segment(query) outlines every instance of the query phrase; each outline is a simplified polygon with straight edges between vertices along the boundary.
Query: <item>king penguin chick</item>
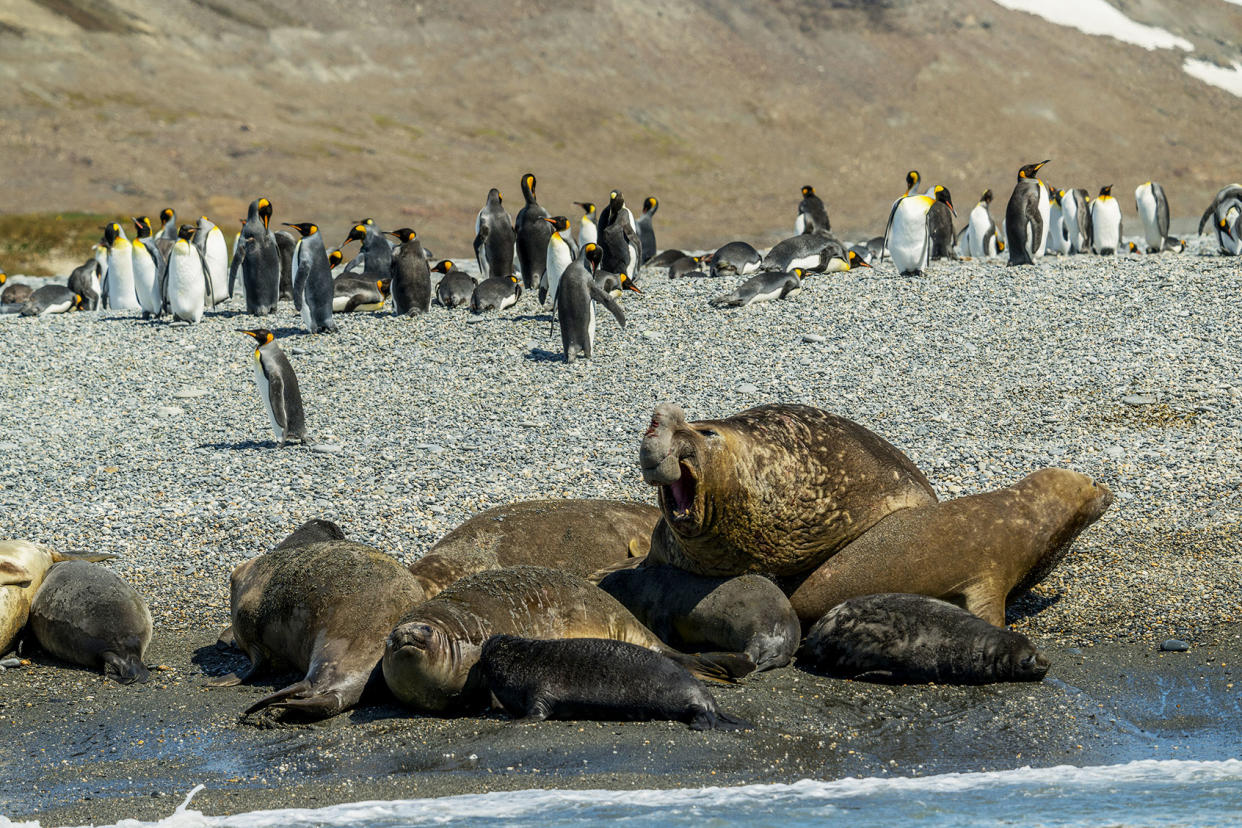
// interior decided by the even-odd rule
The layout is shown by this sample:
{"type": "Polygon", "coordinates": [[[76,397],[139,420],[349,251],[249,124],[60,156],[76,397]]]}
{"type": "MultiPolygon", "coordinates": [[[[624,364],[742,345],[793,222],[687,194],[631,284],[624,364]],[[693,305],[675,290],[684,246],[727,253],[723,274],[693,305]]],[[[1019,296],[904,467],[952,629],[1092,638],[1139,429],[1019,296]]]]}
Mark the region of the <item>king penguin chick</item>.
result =
{"type": "Polygon", "coordinates": [[[430,269],[420,241],[412,228],[402,228],[388,234],[398,239],[400,243],[392,258],[391,273],[391,290],[393,297],[395,315],[415,316],[427,313],[430,308],[432,291],[430,269]]]}
{"type": "Polygon", "coordinates": [[[1050,161],[1024,165],[1018,171],[1017,182],[1006,207],[1005,224],[1010,266],[1032,264],[1046,242],[1044,216],[1041,212],[1041,201],[1047,204],[1047,190],[1037,178],[1038,171],[1050,161]]]}
{"type": "Polygon", "coordinates": [[[708,301],[715,307],[742,307],[752,304],[787,298],[799,294],[802,289],[802,279],[806,272],[803,268],[796,267],[789,271],[766,271],[753,276],[730,293],[717,296],[708,301]]]}
{"type": "Polygon", "coordinates": [[[1122,231],[1122,217],[1119,203],[1111,194],[1112,184],[1101,188],[1098,197],[1091,203],[1091,212],[1093,232],[1092,247],[1097,255],[1114,255],[1121,245],[1122,231]]]}
{"type": "Polygon", "coordinates": [[[1143,226],[1147,253],[1158,253],[1165,250],[1169,231],[1170,214],[1168,202],[1163,187],[1158,183],[1149,181],[1137,187],[1135,192],[1136,208],[1143,226]]]}
{"type": "Polygon", "coordinates": [[[643,202],[641,215],[637,221],[637,227],[640,243],[640,264],[645,264],[655,256],[657,251],[655,234],[653,224],[654,217],[659,208],[659,203],[657,198],[653,196],[647,196],[643,202]]]}
{"type": "Polygon", "coordinates": [[[546,262],[547,244],[552,231],[545,219],[549,218],[549,213],[536,200],[536,178],[531,172],[522,177],[521,186],[525,202],[524,206],[518,211],[514,225],[518,263],[525,289],[531,290],[541,283],[546,262]]]}
{"type": "Polygon", "coordinates": [[[332,317],[334,294],[334,285],[325,247],[318,226],[310,222],[294,223],[283,223],[287,226],[296,228],[301,236],[295,251],[293,276],[295,299],[301,293],[301,314],[304,326],[309,333],[336,332],[338,327],[332,317]]]}
{"type": "Polygon", "coordinates": [[[596,302],[605,306],[617,320],[621,327],[625,328],[625,318],[621,309],[611,297],[597,286],[592,276],[602,259],[602,250],[597,244],[589,243],[582,248],[577,257],[565,270],[561,277],[558,295],[555,302],[566,363],[573,363],[578,355],[588,359],[592,357],[596,323],[596,302]]]}
{"type": "Polygon", "coordinates": [[[503,206],[502,193],[493,187],[489,192],[484,206],[477,215],[475,227],[476,235],[474,245],[479,271],[484,280],[495,276],[506,280],[514,273],[513,263],[516,238],[512,220],[503,206]]]}
{"type": "Polygon", "coordinates": [[[443,307],[450,308],[468,305],[474,292],[477,282],[474,277],[458,268],[452,261],[446,259],[437,263],[431,270],[442,275],[436,287],[436,298],[443,307]]]}
{"type": "Polygon", "coordinates": [[[813,185],[804,185],[801,190],[803,196],[798,209],[798,213],[795,223],[795,234],[808,234],[820,232],[826,233],[830,231],[830,223],[826,206],[820,197],[816,194],[813,185]]]}
{"type": "Polygon", "coordinates": [[[290,441],[306,442],[303,404],[296,375],[286,355],[274,342],[274,334],[267,329],[238,330],[252,337],[256,343],[254,354],[254,376],[257,388],[270,419],[274,435],[280,448],[290,441]]]}
{"type": "Polygon", "coordinates": [[[928,214],[928,230],[930,238],[930,259],[948,258],[954,261],[958,258],[954,248],[955,237],[952,220],[957,217],[948,188],[936,184],[932,191],[935,202],[930,206],[928,214]]]}
{"type": "Polygon", "coordinates": [[[577,242],[579,249],[587,243],[598,242],[598,227],[596,223],[596,204],[589,202],[574,202],[574,204],[582,208],[584,212],[580,220],[577,242]]]}
{"type": "Polygon", "coordinates": [[[182,225],[178,232],[178,239],[170,252],[165,280],[162,289],[162,304],[168,308],[174,319],[194,323],[199,322],[203,316],[207,289],[207,279],[199,250],[192,242],[197,229],[195,225],[182,225]]]}
{"type": "Polygon", "coordinates": [[[578,252],[573,243],[568,219],[564,215],[544,219],[551,229],[546,247],[544,272],[538,287],[538,296],[541,306],[545,304],[549,296],[555,301],[556,293],[562,273],[575,258],[578,252]]]}
{"type": "MultiPolygon", "coordinates": [[[[25,303],[35,291],[29,285],[17,283],[6,284],[8,276],[0,269],[0,286],[3,286],[3,290],[0,294],[0,305],[19,306],[25,303]]],[[[12,307],[3,312],[7,313],[16,312],[12,307]]],[[[93,258],[89,263],[90,267],[95,267],[93,258]]]]}

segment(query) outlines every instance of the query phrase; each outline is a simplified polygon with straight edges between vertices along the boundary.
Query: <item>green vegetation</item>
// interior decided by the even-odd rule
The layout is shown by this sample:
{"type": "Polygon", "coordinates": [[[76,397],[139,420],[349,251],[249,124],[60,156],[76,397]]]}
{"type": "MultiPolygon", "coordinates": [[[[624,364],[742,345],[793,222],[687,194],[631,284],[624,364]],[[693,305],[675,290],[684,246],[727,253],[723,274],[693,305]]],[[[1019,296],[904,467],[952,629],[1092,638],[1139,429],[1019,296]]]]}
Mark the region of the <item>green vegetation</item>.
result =
{"type": "Polygon", "coordinates": [[[74,212],[56,213],[14,214],[0,215],[0,268],[10,273],[23,273],[31,275],[56,275],[50,264],[51,260],[66,257],[86,259],[89,255],[91,247],[101,237],[101,226],[114,218],[102,214],[74,212]]]}

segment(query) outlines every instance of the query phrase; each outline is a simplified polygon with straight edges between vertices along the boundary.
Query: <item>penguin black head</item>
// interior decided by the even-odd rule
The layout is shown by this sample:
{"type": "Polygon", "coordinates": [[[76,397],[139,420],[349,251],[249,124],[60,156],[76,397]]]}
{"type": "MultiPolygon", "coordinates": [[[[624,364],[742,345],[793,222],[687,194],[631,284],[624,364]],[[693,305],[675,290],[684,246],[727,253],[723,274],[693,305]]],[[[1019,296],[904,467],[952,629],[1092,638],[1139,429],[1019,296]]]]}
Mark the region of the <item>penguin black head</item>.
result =
{"type": "Polygon", "coordinates": [[[658,200],[653,196],[648,196],[643,203],[643,214],[645,215],[658,209],[658,200]]]}
{"type": "Polygon", "coordinates": [[[503,197],[501,191],[497,188],[491,188],[486,199],[489,204],[493,202],[493,200],[498,204],[503,203],[503,197]]]}
{"type": "Polygon", "coordinates": [[[1111,190],[1113,185],[1108,185],[1101,188],[1099,192],[1099,197],[1111,197],[1111,190]]]}
{"type": "Polygon", "coordinates": [[[983,194],[980,199],[980,203],[988,205],[992,203],[994,197],[992,192],[989,187],[983,194]]]}
{"type": "Polygon", "coordinates": [[[555,233],[567,232],[570,228],[570,224],[568,218],[564,216],[554,216],[556,217],[546,218],[544,220],[551,224],[555,233]]]}
{"type": "Polygon", "coordinates": [[[303,222],[301,223],[282,223],[283,226],[292,227],[298,230],[302,237],[305,238],[315,234],[319,230],[318,226],[310,222],[303,222]]]}
{"type": "Polygon", "coordinates": [[[417,237],[417,233],[411,228],[406,227],[393,231],[386,231],[386,234],[394,236],[400,241],[404,243],[411,241],[417,237]]]}
{"type": "Polygon", "coordinates": [[[917,186],[920,180],[920,173],[916,170],[911,170],[906,174],[907,192],[917,186]]]}
{"type": "Polygon", "coordinates": [[[1128,252],[1132,254],[1136,254],[1140,252],[1139,248],[1135,242],[1128,242],[1128,252]]]}
{"type": "Polygon", "coordinates": [[[261,347],[274,341],[274,335],[270,330],[264,329],[237,329],[237,330],[254,338],[257,344],[256,347],[261,347]]]}
{"type": "Polygon", "coordinates": [[[956,217],[956,213],[951,201],[951,196],[948,189],[940,185],[936,185],[934,189],[935,196],[935,200],[948,206],[954,216],[956,217]]]}
{"type": "Polygon", "coordinates": [[[350,242],[356,240],[360,241],[366,239],[367,227],[364,223],[356,223],[351,229],[346,238],[338,247],[343,247],[350,242]]]}
{"type": "Polygon", "coordinates": [[[138,238],[143,238],[151,235],[151,230],[152,226],[149,217],[145,216],[130,217],[135,226],[138,238]]]}
{"type": "Polygon", "coordinates": [[[624,198],[622,193],[617,190],[610,191],[610,206],[615,213],[617,211],[624,206],[624,198]]]}
{"type": "Polygon", "coordinates": [[[391,278],[387,279],[383,279],[376,282],[377,288],[383,297],[388,297],[390,293],[391,282],[391,278]]]}
{"type": "Polygon", "coordinates": [[[533,173],[527,173],[522,178],[521,183],[524,193],[529,192],[532,196],[535,194],[536,184],[536,179],[533,173]]]}
{"type": "Polygon", "coordinates": [[[791,272],[800,280],[804,278],[806,271],[802,268],[794,267],[791,272]]]}
{"type": "Polygon", "coordinates": [[[340,264],[343,260],[343,254],[339,248],[328,253],[328,260],[330,268],[334,268],[340,264]]]}
{"type": "Polygon", "coordinates": [[[574,204],[582,208],[586,215],[594,214],[596,210],[596,206],[594,203],[586,202],[574,202],[574,204]]]}
{"type": "Polygon", "coordinates": [[[160,212],[159,216],[161,223],[161,227],[162,227],[175,218],[175,211],[171,208],[165,208],[160,212]]]}
{"type": "Polygon", "coordinates": [[[850,250],[848,253],[848,262],[850,269],[857,267],[865,267],[869,268],[873,267],[863,259],[854,251],[850,250]]]}
{"type": "Polygon", "coordinates": [[[593,274],[598,267],[602,258],[603,252],[601,247],[594,243],[589,243],[583,247],[581,252],[590,272],[593,274]]]}
{"type": "Polygon", "coordinates": [[[801,189],[802,197],[807,197],[815,195],[815,191],[813,186],[809,185],[804,185],[801,189]]]}
{"type": "Polygon", "coordinates": [[[353,224],[357,225],[359,224],[367,226],[374,226],[374,219],[369,217],[354,221],[353,224]]]}
{"type": "Polygon", "coordinates": [[[80,311],[86,309],[84,297],[80,294],[74,294],[74,302],[73,309],[80,311]]]}
{"type": "Polygon", "coordinates": [[[270,221],[273,214],[273,208],[271,202],[265,197],[259,199],[257,212],[263,223],[265,228],[269,227],[270,221]]]}
{"type": "Polygon", "coordinates": [[[454,263],[450,260],[445,259],[437,263],[431,270],[445,275],[455,267],[454,263]]]}
{"type": "Polygon", "coordinates": [[[1020,168],[1018,175],[1018,179],[1035,179],[1040,169],[1050,161],[1050,158],[1042,162],[1031,164],[1027,164],[1020,168]]]}
{"type": "Polygon", "coordinates": [[[178,233],[178,239],[184,240],[188,242],[192,240],[197,231],[197,226],[195,225],[185,224],[180,226],[178,233]]]}
{"type": "Polygon", "coordinates": [[[109,247],[121,236],[121,228],[119,223],[113,222],[103,227],[104,232],[102,241],[105,246],[109,247]]]}
{"type": "Polygon", "coordinates": [[[642,292],[627,276],[623,271],[622,273],[618,274],[620,285],[623,289],[627,289],[635,292],[642,293],[642,292]]]}

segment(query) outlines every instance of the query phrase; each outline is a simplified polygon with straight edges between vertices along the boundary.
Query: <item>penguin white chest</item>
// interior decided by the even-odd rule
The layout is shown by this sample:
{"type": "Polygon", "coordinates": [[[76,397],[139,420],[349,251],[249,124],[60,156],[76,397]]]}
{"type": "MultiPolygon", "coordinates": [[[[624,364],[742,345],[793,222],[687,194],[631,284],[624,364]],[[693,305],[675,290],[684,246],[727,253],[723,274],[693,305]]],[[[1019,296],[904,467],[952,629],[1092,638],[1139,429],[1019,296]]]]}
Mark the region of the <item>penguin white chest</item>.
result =
{"type": "Polygon", "coordinates": [[[933,199],[921,196],[913,196],[900,199],[893,216],[888,242],[888,249],[895,265],[901,274],[912,274],[920,272],[926,267],[929,259],[930,249],[928,233],[928,215],[933,199]]]}
{"type": "Polygon", "coordinates": [[[154,260],[142,241],[135,241],[132,245],[132,268],[135,291],[138,303],[144,311],[157,314],[160,310],[161,300],[157,283],[158,275],[156,271],[154,260]]]}
{"type": "Polygon", "coordinates": [[[212,227],[208,233],[206,243],[204,247],[204,264],[212,286],[215,302],[220,303],[228,298],[227,287],[228,254],[227,245],[223,234],[218,227],[212,227]]]}
{"type": "Polygon", "coordinates": [[[1067,253],[1069,249],[1067,235],[1061,206],[1051,202],[1048,222],[1046,226],[1047,248],[1054,253],[1067,253]]]}
{"type": "MultiPolygon", "coordinates": [[[[1039,192],[1038,203],[1037,208],[1042,220],[1044,229],[1049,228],[1050,218],[1051,204],[1049,192],[1047,186],[1041,181],[1038,182],[1039,192]]],[[[1035,251],[1035,256],[1041,256],[1045,255],[1048,243],[1048,234],[1046,231],[1039,240],[1039,244],[1035,251]]]]}
{"type": "Polygon", "coordinates": [[[201,261],[197,249],[184,240],[178,240],[170,253],[166,286],[169,308],[175,318],[187,321],[196,322],[200,321],[203,314],[206,291],[201,261]]]}
{"type": "Polygon", "coordinates": [[[991,219],[987,209],[983,203],[979,203],[973,208],[969,217],[967,238],[968,242],[968,249],[967,254],[975,258],[980,258],[986,256],[987,252],[984,248],[984,241],[987,237],[991,224],[991,219]]]}
{"type": "Polygon", "coordinates": [[[546,258],[544,279],[546,280],[547,297],[555,302],[556,294],[562,274],[572,261],[572,256],[569,246],[560,237],[558,233],[554,233],[549,241],[546,258]]]}
{"type": "Polygon", "coordinates": [[[284,430],[277,419],[272,402],[270,385],[263,368],[260,355],[256,350],[253,361],[254,376],[259,395],[262,400],[270,420],[273,432],[278,442],[284,440],[284,430]]]}
{"type": "Polygon", "coordinates": [[[140,308],[135,290],[133,276],[132,247],[128,241],[122,238],[114,241],[108,255],[108,270],[109,304],[114,309],[135,310],[140,308]]]}
{"type": "Polygon", "coordinates": [[[581,247],[588,243],[598,243],[598,228],[594,221],[587,220],[584,218],[580,223],[578,238],[578,246],[581,247]]]}
{"type": "Polygon", "coordinates": [[[1120,244],[1120,226],[1121,218],[1119,205],[1115,198],[1104,196],[1100,196],[1092,202],[1092,223],[1094,238],[1094,246],[1097,253],[1108,255],[1116,252],[1120,244]]]}
{"type": "Polygon", "coordinates": [[[1136,205],[1139,216],[1144,228],[1144,234],[1148,247],[1159,250],[1164,244],[1159,230],[1157,218],[1157,204],[1151,184],[1144,184],[1136,189],[1136,205]]]}

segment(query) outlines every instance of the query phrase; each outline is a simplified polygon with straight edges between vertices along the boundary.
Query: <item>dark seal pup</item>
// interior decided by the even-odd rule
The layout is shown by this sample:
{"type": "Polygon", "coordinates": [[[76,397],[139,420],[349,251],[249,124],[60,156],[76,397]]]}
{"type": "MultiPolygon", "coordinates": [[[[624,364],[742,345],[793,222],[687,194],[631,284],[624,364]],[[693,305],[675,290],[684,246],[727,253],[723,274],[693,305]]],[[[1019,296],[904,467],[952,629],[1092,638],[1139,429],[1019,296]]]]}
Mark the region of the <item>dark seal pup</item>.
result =
{"type": "Polygon", "coordinates": [[[670,720],[685,722],[694,730],[734,730],[750,728],[750,724],[720,711],[709,691],[685,669],[663,655],[643,647],[610,639],[586,638],[550,640],[535,640],[496,634],[483,643],[479,664],[483,682],[497,702],[512,716],[526,720],[581,719],[635,721],[670,720]]]}
{"type": "Polygon", "coordinates": [[[856,597],[837,605],[812,627],[799,655],[799,662],[829,676],[887,683],[929,683],[965,685],[1042,680],[1050,664],[1025,636],[993,625],[952,604],[922,595],[886,593],[856,597]]]}

